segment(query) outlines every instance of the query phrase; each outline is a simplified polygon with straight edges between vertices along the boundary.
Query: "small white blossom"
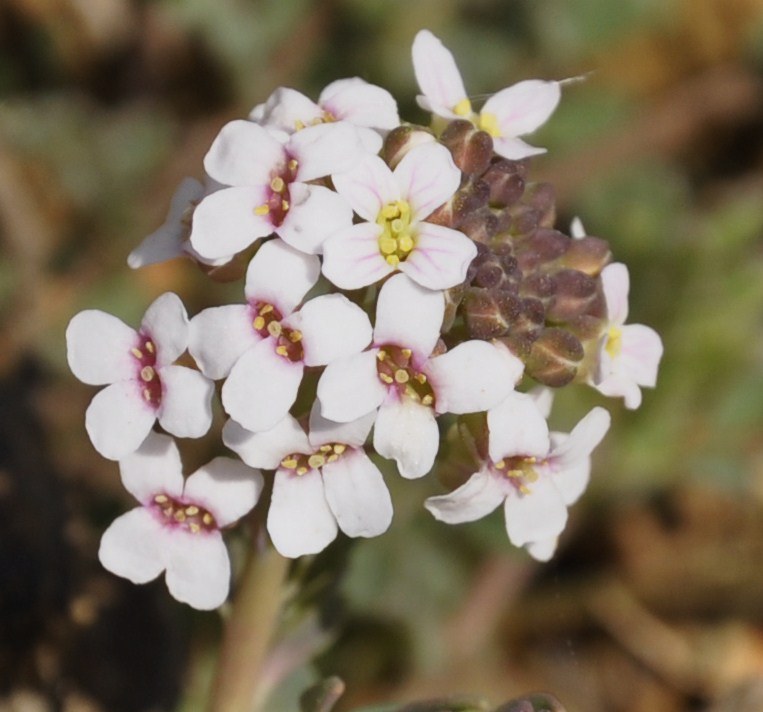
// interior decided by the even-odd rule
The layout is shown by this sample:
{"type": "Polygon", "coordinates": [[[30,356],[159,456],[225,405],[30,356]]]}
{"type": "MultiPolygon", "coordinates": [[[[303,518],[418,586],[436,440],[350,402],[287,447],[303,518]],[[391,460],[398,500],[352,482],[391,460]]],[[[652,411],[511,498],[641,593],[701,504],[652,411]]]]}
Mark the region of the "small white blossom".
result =
{"type": "Polygon", "coordinates": [[[323,272],[332,283],[343,289],[354,289],[375,283],[395,272],[402,272],[421,285],[430,289],[447,289],[463,282],[469,265],[476,254],[476,246],[467,236],[456,230],[426,221],[433,211],[447,201],[459,187],[461,175],[448,150],[440,144],[431,143],[419,146],[409,151],[392,172],[380,157],[370,156],[350,171],[333,176],[335,188],[349,203],[362,221],[335,233],[324,244],[323,272]]]}
{"type": "Polygon", "coordinates": [[[392,520],[392,503],[381,473],[363,450],[363,445],[373,424],[373,413],[350,423],[335,423],[322,418],[317,407],[312,408],[308,435],[293,417],[288,415],[270,431],[254,434],[230,420],[223,429],[223,441],[249,465],[276,470],[272,497],[266,526],[276,548],[283,556],[294,557],[319,552],[336,538],[338,528],[350,537],[374,537],[387,530],[392,520]]]}
{"type": "Polygon", "coordinates": [[[590,454],[603,438],[610,424],[610,415],[602,408],[593,408],[569,434],[549,433],[546,420],[532,396],[513,392],[503,403],[488,412],[489,446],[479,470],[463,485],[449,494],[428,498],[424,505],[439,520],[453,524],[478,520],[490,513],[503,503],[507,535],[514,546],[525,547],[534,558],[546,560],[553,555],[557,538],[567,523],[567,507],[578,499],[587,485],[590,474],[590,454]]]}
{"type": "Polygon", "coordinates": [[[496,153],[508,159],[517,160],[545,152],[545,149],[529,145],[519,137],[534,131],[546,122],[558,104],[560,97],[560,82],[534,80],[522,81],[491,96],[486,102],[479,113],[475,113],[465,90],[462,78],[452,54],[437,37],[427,30],[421,30],[414,40],[412,52],[415,75],[422,93],[417,99],[420,106],[438,116],[447,119],[467,119],[492,136],[496,153]]]}
{"type": "Polygon", "coordinates": [[[103,534],[98,557],[106,569],[137,584],[147,583],[166,571],[166,583],[173,597],[198,609],[207,610],[220,606],[227,599],[230,576],[230,562],[220,529],[230,526],[254,507],[264,486],[261,474],[236,460],[224,457],[216,458],[184,480],[179,452],[173,440],[168,436],[152,433],[137,451],[119,462],[123,484],[141,505],[117,518],[103,534]]]}
{"type": "Polygon", "coordinates": [[[74,375],[86,384],[107,386],[94,397],[86,412],[86,428],[97,451],[105,457],[118,460],[135,451],[145,439],[157,419],[166,431],[179,437],[201,437],[209,430],[212,418],[211,401],[214,385],[198,371],[172,364],[186,349],[188,337],[188,320],[184,306],[175,293],[165,293],[155,300],[144,315],[140,329],[136,331],[114,316],[98,310],[86,310],[74,316],[66,331],[68,363],[74,375]]]}

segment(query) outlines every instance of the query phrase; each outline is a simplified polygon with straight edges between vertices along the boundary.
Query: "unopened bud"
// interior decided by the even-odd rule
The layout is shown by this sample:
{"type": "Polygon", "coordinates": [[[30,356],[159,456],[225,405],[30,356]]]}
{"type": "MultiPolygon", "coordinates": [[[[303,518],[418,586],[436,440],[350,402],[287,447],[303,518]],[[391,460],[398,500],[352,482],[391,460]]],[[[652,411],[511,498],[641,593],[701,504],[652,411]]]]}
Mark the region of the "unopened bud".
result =
{"type": "Polygon", "coordinates": [[[493,207],[509,207],[521,199],[525,189],[524,172],[524,164],[506,159],[500,159],[493,162],[481,177],[490,188],[490,202],[493,207]]]}
{"type": "Polygon", "coordinates": [[[479,210],[472,212],[460,221],[457,229],[465,234],[475,242],[478,243],[488,245],[492,242],[493,237],[498,234],[499,224],[499,217],[486,207],[479,210]]]}
{"type": "Polygon", "coordinates": [[[545,264],[555,261],[565,254],[571,238],[554,229],[540,228],[517,245],[516,254],[522,272],[530,272],[545,264]]]}
{"type": "MultiPolygon", "coordinates": [[[[487,340],[504,335],[510,323],[504,318],[499,300],[501,295],[490,290],[471,287],[466,290],[463,301],[463,309],[468,332],[471,338],[487,340]]],[[[516,301],[514,311],[518,313],[519,309],[519,299],[510,295],[505,295],[516,301]]],[[[510,309],[507,304],[503,306],[510,309]]]]}
{"type": "Polygon", "coordinates": [[[538,211],[539,218],[538,223],[539,227],[552,228],[556,221],[555,191],[553,187],[550,183],[528,183],[525,188],[522,202],[532,207],[538,211]]]}
{"type": "Polygon", "coordinates": [[[590,304],[597,297],[597,280],[577,270],[564,269],[554,273],[554,281],[556,285],[555,298],[547,311],[547,320],[556,323],[565,323],[586,312],[590,304]]]}
{"type": "Polygon", "coordinates": [[[561,387],[572,381],[577,373],[578,366],[583,359],[584,353],[583,347],[579,339],[569,332],[560,328],[551,327],[543,330],[539,337],[535,340],[525,361],[526,373],[530,376],[544,385],[552,387],[561,387]]]}
{"type": "Polygon", "coordinates": [[[380,153],[383,160],[393,169],[411,149],[417,146],[437,141],[434,136],[429,130],[419,126],[407,125],[403,125],[394,129],[387,135],[380,153]]]}
{"type": "Polygon", "coordinates": [[[608,241],[595,237],[586,236],[578,239],[572,239],[565,254],[560,261],[562,265],[596,277],[610,261],[612,256],[608,241]]]}
{"type": "Polygon", "coordinates": [[[477,175],[483,173],[488,167],[493,154],[493,140],[489,134],[477,128],[469,121],[459,119],[450,122],[440,136],[440,141],[450,150],[456,166],[463,172],[470,175],[477,175]]]}

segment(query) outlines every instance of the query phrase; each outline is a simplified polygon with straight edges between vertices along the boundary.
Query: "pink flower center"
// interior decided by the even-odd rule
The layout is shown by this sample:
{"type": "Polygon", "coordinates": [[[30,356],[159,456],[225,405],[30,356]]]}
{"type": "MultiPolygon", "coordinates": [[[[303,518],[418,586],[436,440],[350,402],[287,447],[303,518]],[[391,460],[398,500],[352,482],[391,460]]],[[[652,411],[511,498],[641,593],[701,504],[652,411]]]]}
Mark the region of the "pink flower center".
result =
{"type": "Polygon", "coordinates": [[[212,514],[205,509],[195,504],[180,501],[166,494],[156,494],[153,499],[151,506],[164,523],[173,527],[182,529],[193,534],[217,530],[217,524],[212,514]]]}
{"type": "Polygon", "coordinates": [[[303,475],[313,469],[318,469],[329,463],[337,461],[346,451],[348,446],[340,443],[333,443],[320,446],[313,454],[295,453],[289,455],[282,459],[280,464],[283,468],[293,471],[298,475],[303,475]]]}
{"type": "Polygon", "coordinates": [[[271,175],[271,180],[267,188],[267,195],[266,202],[256,207],[254,211],[256,215],[267,215],[272,225],[277,228],[282,224],[291,205],[289,186],[296,178],[298,167],[298,161],[294,158],[290,158],[285,165],[271,175]]]}
{"type": "Polygon", "coordinates": [[[377,354],[377,374],[382,383],[389,388],[395,388],[401,397],[405,396],[427,406],[433,406],[435,401],[435,395],[426,375],[415,368],[412,359],[412,350],[394,345],[383,345],[377,354]]]}
{"type": "Polygon", "coordinates": [[[506,458],[492,464],[492,468],[501,476],[507,478],[516,489],[523,494],[530,494],[530,490],[529,485],[538,480],[538,474],[534,467],[538,464],[541,464],[535,456],[515,456],[510,458],[506,458]]]}
{"type": "Polygon", "coordinates": [[[138,346],[132,349],[131,353],[137,362],[137,372],[143,398],[146,402],[156,408],[160,405],[162,394],[162,385],[156,369],[156,348],[154,342],[146,334],[139,333],[140,340],[138,346]]]}
{"type": "Polygon", "coordinates": [[[258,302],[253,306],[254,316],[252,327],[264,338],[272,337],[275,341],[275,350],[278,355],[292,362],[299,362],[303,360],[304,354],[302,343],[302,333],[298,330],[285,327],[281,324],[282,315],[273,305],[262,302],[258,302]]]}

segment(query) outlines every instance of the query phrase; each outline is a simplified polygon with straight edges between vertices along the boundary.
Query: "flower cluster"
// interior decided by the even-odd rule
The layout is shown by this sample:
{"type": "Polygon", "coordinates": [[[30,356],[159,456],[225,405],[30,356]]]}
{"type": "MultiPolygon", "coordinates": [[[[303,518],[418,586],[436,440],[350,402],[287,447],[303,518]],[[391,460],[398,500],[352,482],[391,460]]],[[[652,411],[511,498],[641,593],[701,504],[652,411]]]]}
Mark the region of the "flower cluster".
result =
{"type": "Polygon", "coordinates": [[[473,474],[451,493],[430,497],[424,505],[438,519],[451,523],[475,520],[504,504],[508,538],[540,561],[552,556],[570,506],[587,486],[591,453],[610,425],[607,411],[597,406],[568,435],[548,431],[549,388],[584,382],[634,408],[640,404],[640,386],[654,386],[662,345],[656,333],[642,325],[626,326],[628,277],[626,266],[612,263],[608,244],[575,226],[571,237],[554,228],[554,197],[549,185],[528,182],[529,157],[544,152],[521,139],[547,121],[561,98],[559,81],[525,81],[496,93],[475,111],[451,54],[429,31],[420,31],[413,44],[413,67],[421,92],[418,105],[433,115],[430,127],[400,122],[395,99],[385,90],[355,77],[331,83],[315,102],[293,89],[279,88],[247,117],[224,125],[204,158],[205,182],[186,179],[175,196],[166,223],[129,255],[133,268],[184,255],[213,275],[244,276],[242,302],[204,309],[189,320],[178,296],[162,294],[149,308],[137,332],[109,314],[90,310],[73,317],[67,333],[70,368],[84,383],[108,386],[93,398],[85,420],[94,447],[105,457],[118,461],[124,485],[142,505],[116,520],[103,536],[100,555],[104,567],[139,584],[165,572],[173,596],[202,609],[218,606],[227,598],[230,565],[220,531],[254,508],[268,476],[267,530],[277,551],[289,558],[322,551],[341,531],[349,537],[373,537],[389,528],[394,509],[378,463],[391,459],[404,479],[425,477],[437,463],[443,433],[457,437],[474,461],[473,474]],[[221,441],[241,459],[218,457],[184,481],[174,436],[197,438],[211,430],[215,381],[226,417],[221,441]],[[152,431],[156,421],[169,436],[152,431]]]}

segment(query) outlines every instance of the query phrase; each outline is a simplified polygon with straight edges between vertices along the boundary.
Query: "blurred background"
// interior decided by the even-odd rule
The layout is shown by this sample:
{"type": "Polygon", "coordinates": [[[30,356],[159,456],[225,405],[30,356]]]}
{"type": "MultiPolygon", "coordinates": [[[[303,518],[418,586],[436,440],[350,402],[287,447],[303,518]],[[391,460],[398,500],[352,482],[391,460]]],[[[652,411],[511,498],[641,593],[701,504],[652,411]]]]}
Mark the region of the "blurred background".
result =
{"type": "MultiPolygon", "coordinates": [[[[594,404],[605,404],[613,414],[613,428],[596,454],[591,489],[573,509],[555,561],[541,566],[508,545],[500,514],[457,528],[434,523],[420,503],[441,489],[434,477],[411,483],[389,476],[397,514],[390,533],[373,541],[336,543],[322,558],[296,567],[321,603],[309,643],[322,651],[317,665],[301,665],[277,686],[269,710],[289,712],[302,688],[324,675],[339,674],[349,686],[340,708],[463,692],[483,695],[495,704],[534,689],[554,693],[571,712],[760,712],[763,702],[763,0],[0,0],[0,711],[130,712],[202,710],[220,625],[216,614],[196,614],[169,598],[162,581],[137,588],[102,571],[96,557],[99,537],[112,518],[132,505],[113,464],[95,454],[84,431],[84,412],[94,391],[73,379],[65,363],[64,329],[74,312],[102,308],[135,325],[154,296],[171,289],[181,295],[191,314],[212,303],[239,299],[241,286],[209,283],[191,263],[176,261],[132,273],[125,264],[128,252],[163,221],[174,188],[185,175],[201,177],[201,159],[223,122],[244,115],[280,84],[315,96],[332,79],[357,75],[393,91],[404,119],[421,122],[409,49],[416,30],[429,27],[454,52],[471,95],[485,95],[525,78],[559,79],[587,74],[587,81],[568,85],[556,115],[530,140],[550,150],[533,162],[531,177],[555,184],[561,230],[578,214],[591,234],[606,238],[632,274],[630,322],[649,324],[663,335],[665,353],[658,384],[635,414],[579,385],[559,394],[556,425],[567,429],[594,404]]],[[[207,459],[215,444],[185,442],[186,471],[207,459]]]]}

